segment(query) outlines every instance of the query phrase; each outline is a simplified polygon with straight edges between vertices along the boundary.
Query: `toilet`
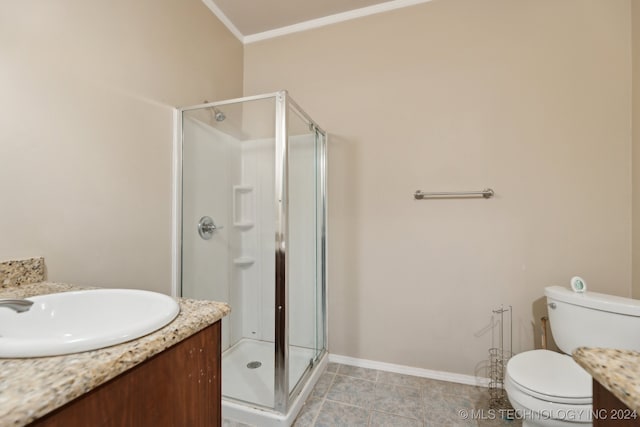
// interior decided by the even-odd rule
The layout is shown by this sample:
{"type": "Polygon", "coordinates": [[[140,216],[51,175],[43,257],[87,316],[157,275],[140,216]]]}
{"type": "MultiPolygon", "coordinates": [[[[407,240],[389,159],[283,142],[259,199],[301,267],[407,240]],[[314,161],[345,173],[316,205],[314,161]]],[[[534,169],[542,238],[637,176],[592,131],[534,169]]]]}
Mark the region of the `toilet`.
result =
{"type": "Polygon", "coordinates": [[[515,410],[515,416],[523,421],[523,427],[540,426],[592,426],[592,377],[572,359],[571,352],[580,346],[625,349],[640,351],[640,300],[626,298],[591,292],[575,292],[567,288],[554,286],[545,288],[550,324],[554,339],[563,354],[547,350],[535,350],[523,352],[512,357],[507,364],[504,383],[508,398],[515,410]]]}

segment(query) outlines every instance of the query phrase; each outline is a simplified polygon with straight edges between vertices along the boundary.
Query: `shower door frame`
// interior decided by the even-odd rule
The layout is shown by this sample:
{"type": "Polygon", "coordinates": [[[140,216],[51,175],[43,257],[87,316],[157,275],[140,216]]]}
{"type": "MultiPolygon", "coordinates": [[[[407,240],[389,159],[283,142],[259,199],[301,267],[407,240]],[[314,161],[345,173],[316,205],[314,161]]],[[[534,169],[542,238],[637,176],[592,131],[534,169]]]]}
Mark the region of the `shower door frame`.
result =
{"type": "MultiPolygon", "coordinates": [[[[293,399],[298,396],[311,376],[315,362],[319,360],[327,353],[328,333],[326,276],[327,272],[326,256],[327,244],[327,183],[326,174],[328,135],[312,118],[293,101],[285,89],[279,92],[206,103],[174,109],[173,179],[172,234],[172,296],[182,297],[182,186],[183,114],[188,111],[258,100],[273,98],[275,103],[275,204],[276,208],[275,259],[275,325],[274,402],[273,411],[286,414],[293,399]],[[322,270],[320,283],[315,284],[320,287],[321,301],[320,305],[322,324],[322,347],[313,349],[317,353],[312,363],[304,372],[294,388],[289,393],[289,316],[288,299],[289,271],[288,258],[289,236],[288,207],[288,156],[289,146],[287,125],[289,107],[295,110],[298,115],[309,123],[310,128],[314,133],[318,150],[317,164],[319,169],[316,202],[320,204],[322,219],[319,231],[316,223],[316,238],[320,239],[319,245],[322,270]],[[318,135],[322,135],[322,143],[317,141],[318,135]]],[[[236,401],[264,409],[264,407],[248,402],[236,401]]],[[[233,398],[222,397],[235,402],[233,398]]]]}

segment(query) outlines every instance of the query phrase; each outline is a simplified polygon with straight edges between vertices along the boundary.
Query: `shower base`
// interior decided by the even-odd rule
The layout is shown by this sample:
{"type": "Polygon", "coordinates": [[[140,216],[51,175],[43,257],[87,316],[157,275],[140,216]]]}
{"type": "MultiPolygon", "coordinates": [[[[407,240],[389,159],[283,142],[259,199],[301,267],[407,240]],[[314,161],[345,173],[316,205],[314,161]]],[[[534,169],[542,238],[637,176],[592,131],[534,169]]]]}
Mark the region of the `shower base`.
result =
{"type": "MultiPolygon", "coordinates": [[[[222,393],[224,397],[228,397],[262,406],[272,407],[274,400],[274,343],[248,339],[243,339],[223,353],[222,360],[222,393]],[[258,362],[262,365],[253,369],[247,366],[253,362],[258,362]]],[[[291,379],[298,379],[308,366],[313,356],[313,350],[299,347],[289,347],[289,374],[291,379]]],[[[290,392],[296,383],[292,381],[290,392]]]]}
{"type": "MultiPolygon", "coordinates": [[[[274,343],[248,339],[242,339],[222,354],[222,373],[223,417],[234,420],[261,426],[290,426],[297,415],[302,405],[310,393],[317,380],[326,367],[327,359],[326,354],[317,364],[311,377],[291,406],[288,414],[280,414],[258,406],[273,407],[274,399],[274,343]],[[260,362],[261,366],[252,368],[256,363],[260,362]]],[[[290,379],[298,379],[308,366],[314,351],[306,348],[290,346],[289,351],[289,363],[290,379]]],[[[290,386],[290,391],[297,384],[293,382],[290,386]]]]}

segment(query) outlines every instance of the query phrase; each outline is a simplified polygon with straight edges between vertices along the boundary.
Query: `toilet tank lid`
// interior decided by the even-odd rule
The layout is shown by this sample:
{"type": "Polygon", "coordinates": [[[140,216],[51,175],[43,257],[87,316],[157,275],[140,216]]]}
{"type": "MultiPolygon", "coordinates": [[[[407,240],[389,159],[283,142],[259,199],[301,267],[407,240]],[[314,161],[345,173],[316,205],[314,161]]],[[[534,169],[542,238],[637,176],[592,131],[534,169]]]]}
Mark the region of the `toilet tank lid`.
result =
{"type": "Polygon", "coordinates": [[[640,316],[640,300],[599,293],[590,291],[582,293],[578,293],[564,287],[558,286],[545,287],[545,295],[550,298],[567,303],[591,308],[604,311],[634,316],[640,316]]]}

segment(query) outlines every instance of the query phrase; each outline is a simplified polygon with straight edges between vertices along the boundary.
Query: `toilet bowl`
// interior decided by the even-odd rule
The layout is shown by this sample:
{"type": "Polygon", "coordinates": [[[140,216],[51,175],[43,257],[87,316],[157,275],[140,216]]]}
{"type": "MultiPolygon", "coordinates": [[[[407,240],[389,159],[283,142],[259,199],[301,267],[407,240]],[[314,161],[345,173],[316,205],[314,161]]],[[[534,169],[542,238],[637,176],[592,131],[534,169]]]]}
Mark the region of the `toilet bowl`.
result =
{"type": "Polygon", "coordinates": [[[592,412],[592,377],[569,356],[579,346],[640,350],[640,301],[633,299],[592,292],[575,292],[559,286],[545,287],[549,319],[554,340],[563,354],[545,350],[526,351],[511,358],[506,367],[504,382],[508,398],[515,410],[514,416],[523,420],[523,426],[591,426],[592,412]]]}
{"type": "Polygon", "coordinates": [[[533,350],[516,355],[508,362],[505,378],[505,390],[514,409],[513,417],[523,421],[523,426],[574,426],[581,425],[585,426],[591,424],[592,407],[591,377],[587,372],[574,362],[570,356],[546,350],[533,350]]]}

